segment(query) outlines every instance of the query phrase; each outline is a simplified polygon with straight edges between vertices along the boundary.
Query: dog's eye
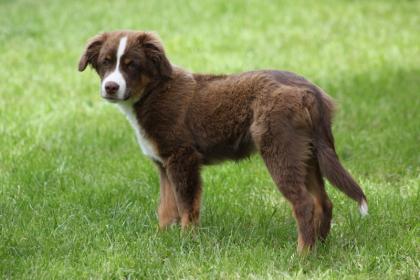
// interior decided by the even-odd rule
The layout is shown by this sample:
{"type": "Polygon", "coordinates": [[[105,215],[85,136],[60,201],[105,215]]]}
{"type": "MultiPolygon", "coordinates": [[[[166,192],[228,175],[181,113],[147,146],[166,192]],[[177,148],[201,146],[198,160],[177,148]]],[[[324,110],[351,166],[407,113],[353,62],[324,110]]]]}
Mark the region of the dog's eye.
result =
{"type": "Polygon", "coordinates": [[[126,68],[127,66],[128,70],[132,71],[137,69],[137,64],[133,61],[128,61],[130,62],[126,63],[126,68]]]}
{"type": "Polygon", "coordinates": [[[105,58],[102,63],[104,66],[109,66],[112,62],[110,58],[105,58]]]}

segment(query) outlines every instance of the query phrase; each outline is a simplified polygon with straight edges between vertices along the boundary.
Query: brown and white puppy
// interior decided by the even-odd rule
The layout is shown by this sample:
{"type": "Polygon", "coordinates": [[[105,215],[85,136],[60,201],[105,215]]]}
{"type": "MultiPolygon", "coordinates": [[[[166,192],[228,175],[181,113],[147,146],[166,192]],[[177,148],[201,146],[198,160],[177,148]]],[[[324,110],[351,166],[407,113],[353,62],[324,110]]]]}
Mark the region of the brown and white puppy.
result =
{"type": "Polygon", "coordinates": [[[228,159],[238,160],[257,150],[262,157],[275,183],[292,206],[298,229],[298,251],[312,248],[317,238],[324,240],[329,232],[332,215],[332,204],[325,190],[323,177],[359,203],[361,214],[367,214],[366,198],[362,190],[340,163],[335,150],[331,126],[334,103],[322,90],[302,77],[286,71],[256,71],[230,75],[216,75],[194,74],[170,64],[158,36],[148,32],[121,31],[101,34],[90,40],[79,62],[79,71],[83,71],[89,63],[101,77],[101,97],[117,104],[126,115],[135,131],[138,142],[144,154],[155,162],[160,172],[160,204],[158,210],[160,228],[164,228],[172,223],[180,221],[183,228],[198,222],[202,189],[200,174],[200,166],[228,159]]]}

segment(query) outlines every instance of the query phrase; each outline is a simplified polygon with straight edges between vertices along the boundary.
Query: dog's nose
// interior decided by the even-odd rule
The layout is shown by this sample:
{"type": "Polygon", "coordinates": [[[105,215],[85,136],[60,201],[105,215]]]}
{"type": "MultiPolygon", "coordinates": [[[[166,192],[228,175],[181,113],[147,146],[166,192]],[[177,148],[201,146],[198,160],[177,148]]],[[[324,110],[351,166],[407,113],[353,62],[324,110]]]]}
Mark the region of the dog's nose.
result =
{"type": "Polygon", "coordinates": [[[117,83],[109,81],[109,82],[106,83],[105,86],[106,93],[111,95],[116,93],[118,91],[119,87],[119,85],[117,83]]]}

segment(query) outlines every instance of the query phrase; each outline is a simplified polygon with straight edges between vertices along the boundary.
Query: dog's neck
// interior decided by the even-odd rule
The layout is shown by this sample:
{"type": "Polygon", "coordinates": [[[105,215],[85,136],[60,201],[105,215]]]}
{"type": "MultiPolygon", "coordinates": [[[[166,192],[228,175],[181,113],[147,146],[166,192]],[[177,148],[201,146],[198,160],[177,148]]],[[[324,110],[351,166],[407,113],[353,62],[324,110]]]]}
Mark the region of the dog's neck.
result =
{"type": "Polygon", "coordinates": [[[160,119],[156,117],[156,114],[166,113],[168,112],[156,112],[152,109],[156,103],[162,102],[166,94],[170,91],[172,79],[161,79],[159,80],[151,81],[138,96],[140,96],[133,100],[129,100],[118,103],[118,107],[124,114],[135,132],[137,141],[143,153],[150,158],[158,162],[162,162],[162,158],[160,157],[156,141],[156,135],[154,135],[150,128],[159,125],[155,122],[160,119]]]}
{"type": "Polygon", "coordinates": [[[170,78],[166,78],[158,80],[149,82],[149,83],[142,91],[138,98],[132,102],[133,105],[136,110],[136,111],[140,109],[143,104],[145,104],[147,99],[157,92],[161,92],[167,90],[170,84],[170,78]]]}
{"type": "Polygon", "coordinates": [[[140,98],[137,102],[129,101],[125,101],[118,104],[119,109],[123,112],[130,124],[134,129],[137,141],[143,153],[150,158],[159,162],[163,162],[159,155],[156,145],[153,141],[151,141],[149,136],[145,130],[142,126],[138,118],[138,113],[136,109],[136,104],[139,104],[140,98]]]}
{"type": "Polygon", "coordinates": [[[169,141],[170,138],[174,136],[173,132],[179,124],[183,122],[188,105],[194,95],[196,84],[193,74],[176,67],[173,72],[172,78],[168,79],[150,82],[139,96],[137,100],[131,100],[118,103],[120,109],[126,116],[130,124],[134,128],[137,140],[144,154],[155,161],[162,162],[162,155],[164,158],[168,151],[158,143],[169,141]]]}

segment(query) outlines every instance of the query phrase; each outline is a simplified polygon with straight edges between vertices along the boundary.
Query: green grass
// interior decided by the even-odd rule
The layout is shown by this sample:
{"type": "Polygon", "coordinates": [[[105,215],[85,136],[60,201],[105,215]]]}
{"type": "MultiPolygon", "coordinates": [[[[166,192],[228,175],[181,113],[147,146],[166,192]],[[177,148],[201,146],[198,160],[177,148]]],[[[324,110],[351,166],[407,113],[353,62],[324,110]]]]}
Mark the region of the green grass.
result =
{"type": "Polygon", "coordinates": [[[22,279],[137,278],[147,279],[164,278],[233,278],[408,279],[420,278],[420,174],[420,1],[414,1],[199,1],[84,1],[3,1],[0,8],[0,278],[22,279]],[[98,32],[123,28],[156,30],[163,39],[172,62],[193,71],[226,73],[265,68],[287,69],[304,75],[324,88],[341,105],[334,126],[338,151],[344,164],[364,188],[370,202],[370,216],[360,219],[355,203],[328,185],[334,205],[334,224],[327,242],[304,260],[295,254],[296,230],[288,205],[276,189],[263,164],[257,156],[237,164],[231,163],[205,168],[203,176],[205,187],[201,225],[195,234],[182,234],[177,226],[166,232],[158,232],[155,212],[158,196],[158,178],[153,164],[141,155],[131,128],[120,112],[99,98],[97,75],[92,71],[77,73],[77,63],[87,39],[98,32]]]}

